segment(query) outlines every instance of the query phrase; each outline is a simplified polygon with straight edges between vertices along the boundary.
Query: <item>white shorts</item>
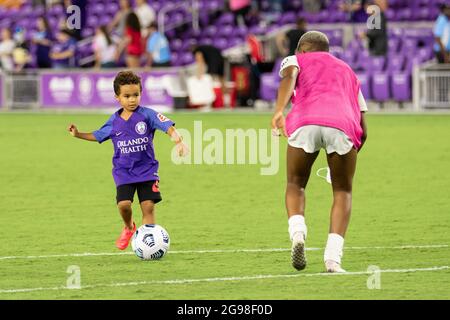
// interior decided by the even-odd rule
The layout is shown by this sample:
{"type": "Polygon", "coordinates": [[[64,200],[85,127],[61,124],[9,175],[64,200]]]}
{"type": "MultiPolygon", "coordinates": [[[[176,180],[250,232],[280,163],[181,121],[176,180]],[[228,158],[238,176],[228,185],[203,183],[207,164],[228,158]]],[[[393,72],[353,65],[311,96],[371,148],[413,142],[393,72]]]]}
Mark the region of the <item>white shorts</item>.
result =
{"type": "Polygon", "coordinates": [[[313,153],[318,151],[322,148],[324,148],[328,154],[335,152],[341,155],[347,154],[353,147],[353,143],[349,137],[343,132],[335,128],[315,125],[309,125],[298,128],[288,139],[288,144],[293,147],[302,149],[307,153],[313,153]]]}

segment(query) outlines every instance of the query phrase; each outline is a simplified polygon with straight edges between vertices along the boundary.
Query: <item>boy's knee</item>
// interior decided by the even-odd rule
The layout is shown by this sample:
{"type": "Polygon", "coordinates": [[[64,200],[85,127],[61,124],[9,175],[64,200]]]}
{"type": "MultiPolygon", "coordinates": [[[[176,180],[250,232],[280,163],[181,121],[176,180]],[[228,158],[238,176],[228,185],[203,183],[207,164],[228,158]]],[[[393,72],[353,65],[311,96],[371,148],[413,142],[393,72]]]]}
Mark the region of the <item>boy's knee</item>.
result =
{"type": "Polygon", "coordinates": [[[120,211],[121,210],[131,210],[131,208],[132,202],[127,200],[128,201],[120,201],[117,205],[120,211]]]}

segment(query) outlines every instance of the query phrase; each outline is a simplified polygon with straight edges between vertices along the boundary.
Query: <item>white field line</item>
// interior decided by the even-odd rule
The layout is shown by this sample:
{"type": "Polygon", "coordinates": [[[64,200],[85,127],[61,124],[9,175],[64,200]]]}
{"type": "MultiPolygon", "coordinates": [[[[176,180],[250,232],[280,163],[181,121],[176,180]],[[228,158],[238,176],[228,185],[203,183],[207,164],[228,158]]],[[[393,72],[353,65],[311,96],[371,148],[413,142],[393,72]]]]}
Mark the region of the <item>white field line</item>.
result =
{"type": "MultiPolygon", "coordinates": [[[[41,291],[77,290],[84,289],[89,289],[115,287],[137,286],[150,285],[166,285],[189,284],[207,282],[248,281],[253,280],[276,279],[296,278],[305,277],[339,276],[347,276],[370,275],[376,273],[372,271],[360,271],[358,272],[334,273],[304,273],[294,274],[262,275],[256,275],[236,277],[223,277],[211,278],[189,279],[157,280],[133,282],[114,283],[106,284],[86,285],[76,289],[62,286],[54,287],[23,288],[21,289],[0,289],[0,294],[5,293],[19,293],[41,291]]],[[[436,267],[405,269],[388,269],[376,271],[378,273],[405,273],[424,272],[441,271],[450,269],[450,266],[434,266],[436,267]]]]}
{"type": "MultiPolygon", "coordinates": [[[[128,252],[102,253],[74,253],[66,254],[44,255],[16,256],[0,256],[0,261],[5,260],[28,259],[46,259],[53,258],[76,257],[108,256],[133,255],[135,252],[126,251],[128,252]]],[[[170,254],[196,254],[219,253],[249,253],[272,252],[284,252],[289,251],[292,249],[284,248],[268,248],[266,249],[234,249],[200,250],[193,250],[171,251],[167,252],[170,254]]],[[[440,245],[414,245],[392,246],[359,247],[345,247],[344,250],[372,250],[413,249],[425,249],[448,248],[449,245],[442,244],[440,245]]],[[[315,251],[324,250],[324,248],[312,248],[306,248],[306,251],[315,251]]]]}

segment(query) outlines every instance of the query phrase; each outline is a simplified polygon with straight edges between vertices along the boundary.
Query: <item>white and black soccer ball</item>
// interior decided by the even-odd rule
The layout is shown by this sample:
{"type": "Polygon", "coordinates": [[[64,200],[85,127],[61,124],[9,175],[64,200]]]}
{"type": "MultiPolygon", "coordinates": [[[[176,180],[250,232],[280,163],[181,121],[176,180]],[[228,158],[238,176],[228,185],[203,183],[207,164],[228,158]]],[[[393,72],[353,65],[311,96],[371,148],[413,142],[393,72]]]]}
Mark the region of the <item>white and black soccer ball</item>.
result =
{"type": "Polygon", "coordinates": [[[139,227],[134,234],[131,242],[132,248],[136,255],[143,260],[157,260],[162,258],[166,254],[169,249],[170,245],[170,240],[168,232],[161,226],[156,224],[147,224],[139,227]]]}

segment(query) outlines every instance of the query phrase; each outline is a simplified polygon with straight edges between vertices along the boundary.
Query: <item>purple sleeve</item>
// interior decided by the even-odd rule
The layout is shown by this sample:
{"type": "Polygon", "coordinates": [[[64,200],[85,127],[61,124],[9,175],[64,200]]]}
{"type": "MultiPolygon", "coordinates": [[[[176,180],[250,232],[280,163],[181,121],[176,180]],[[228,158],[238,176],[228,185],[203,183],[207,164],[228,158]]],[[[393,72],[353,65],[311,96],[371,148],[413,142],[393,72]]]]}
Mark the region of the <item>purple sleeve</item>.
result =
{"type": "Polygon", "coordinates": [[[93,134],[96,139],[99,143],[101,143],[109,139],[110,139],[110,137],[113,125],[113,121],[115,116],[113,114],[108,120],[100,129],[93,132],[93,134]]]}
{"type": "Polygon", "coordinates": [[[175,123],[171,120],[162,114],[157,112],[152,109],[148,108],[143,108],[145,114],[149,125],[152,129],[156,129],[160,130],[164,132],[167,132],[170,127],[175,125],[175,123]]]}

